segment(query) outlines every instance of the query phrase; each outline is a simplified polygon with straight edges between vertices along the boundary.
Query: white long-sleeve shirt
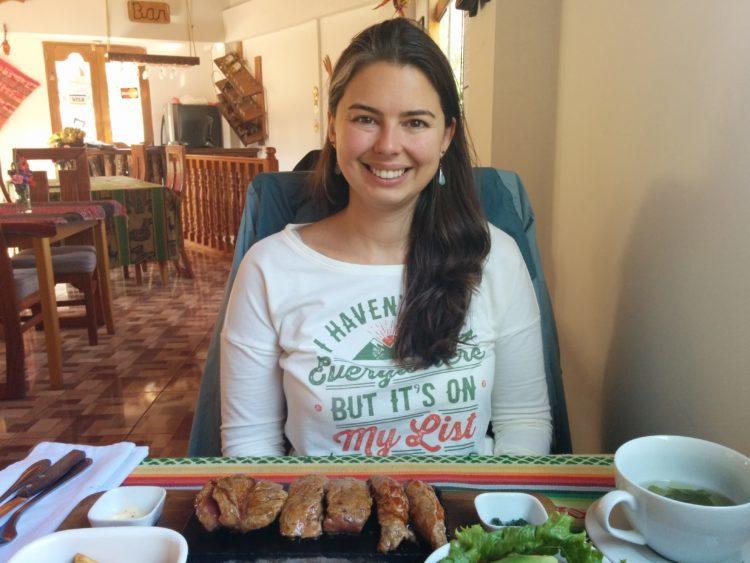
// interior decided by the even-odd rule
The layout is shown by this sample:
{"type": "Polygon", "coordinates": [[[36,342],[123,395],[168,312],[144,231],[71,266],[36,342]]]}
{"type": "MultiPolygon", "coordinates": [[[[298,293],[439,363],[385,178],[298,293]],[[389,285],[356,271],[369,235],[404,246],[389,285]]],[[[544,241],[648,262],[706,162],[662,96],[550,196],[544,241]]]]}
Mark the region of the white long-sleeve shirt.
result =
{"type": "Polygon", "coordinates": [[[473,296],[456,356],[449,362],[421,370],[407,370],[393,362],[392,343],[403,284],[403,265],[364,265],[348,263],[326,257],[305,245],[298,232],[299,225],[289,225],[286,229],[255,244],[244,257],[232,289],[221,339],[222,445],[223,455],[285,455],[285,435],[297,455],[362,454],[366,455],[503,453],[548,454],[551,438],[551,419],[543,361],[539,312],[531,280],[514,240],[491,225],[491,247],[479,289],[473,296]],[[495,437],[494,446],[487,447],[486,432],[491,422],[495,437]]]}

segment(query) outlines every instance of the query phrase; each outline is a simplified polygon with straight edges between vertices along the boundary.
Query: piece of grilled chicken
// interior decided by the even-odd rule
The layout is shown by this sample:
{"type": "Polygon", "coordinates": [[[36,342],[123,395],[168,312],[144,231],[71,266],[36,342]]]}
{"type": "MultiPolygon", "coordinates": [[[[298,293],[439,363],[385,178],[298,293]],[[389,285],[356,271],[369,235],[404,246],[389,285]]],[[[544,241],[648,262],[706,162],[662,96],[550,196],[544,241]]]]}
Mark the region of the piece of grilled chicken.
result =
{"type": "Polygon", "coordinates": [[[352,478],[342,478],[329,481],[326,493],[326,514],[323,524],[323,530],[328,534],[345,533],[360,533],[371,513],[372,499],[366,482],[352,478]]]}
{"type": "Polygon", "coordinates": [[[201,490],[197,495],[194,501],[194,506],[197,518],[206,530],[210,532],[216,529],[220,526],[219,520],[220,512],[219,506],[213,498],[213,493],[217,480],[213,479],[205,483],[201,490]]]}
{"type": "Polygon", "coordinates": [[[257,480],[247,476],[238,475],[216,479],[206,483],[196,498],[195,505],[198,519],[209,532],[220,525],[243,533],[269,525],[275,520],[282,508],[287,496],[281,485],[269,481],[257,480]]]}
{"type": "Polygon", "coordinates": [[[447,543],[444,509],[437,498],[434,489],[429,485],[421,481],[414,480],[408,482],[405,488],[409,503],[409,509],[410,521],[420,536],[428,542],[434,550],[447,543]]]}
{"type": "Polygon", "coordinates": [[[323,498],[328,481],[326,477],[319,475],[310,475],[296,479],[291,483],[287,500],[282,509],[280,517],[280,532],[284,537],[315,538],[322,534],[323,508],[323,498]]]}
{"type": "Polygon", "coordinates": [[[375,501],[378,519],[381,529],[380,539],[377,548],[381,553],[386,553],[397,548],[404,539],[415,541],[415,536],[408,527],[409,511],[409,501],[402,487],[394,478],[378,475],[370,478],[369,482],[372,495],[375,501]]]}

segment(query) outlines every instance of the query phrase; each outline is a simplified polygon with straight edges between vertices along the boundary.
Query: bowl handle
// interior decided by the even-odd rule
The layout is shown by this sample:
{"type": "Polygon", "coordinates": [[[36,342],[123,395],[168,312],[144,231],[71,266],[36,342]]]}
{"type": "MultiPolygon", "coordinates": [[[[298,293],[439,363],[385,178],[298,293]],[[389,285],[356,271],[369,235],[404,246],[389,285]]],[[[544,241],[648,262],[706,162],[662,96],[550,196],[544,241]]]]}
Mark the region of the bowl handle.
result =
{"type": "Polygon", "coordinates": [[[601,498],[598,504],[597,511],[597,516],[600,523],[608,533],[615,537],[628,542],[640,545],[646,545],[646,540],[640,533],[632,530],[625,530],[611,526],[609,520],[610,515],[615,506],[621,502],[627,504],[634,512],[637,508],[637,501],[630,493],[620,490],[616,490],[608,493],[601,498]]]}

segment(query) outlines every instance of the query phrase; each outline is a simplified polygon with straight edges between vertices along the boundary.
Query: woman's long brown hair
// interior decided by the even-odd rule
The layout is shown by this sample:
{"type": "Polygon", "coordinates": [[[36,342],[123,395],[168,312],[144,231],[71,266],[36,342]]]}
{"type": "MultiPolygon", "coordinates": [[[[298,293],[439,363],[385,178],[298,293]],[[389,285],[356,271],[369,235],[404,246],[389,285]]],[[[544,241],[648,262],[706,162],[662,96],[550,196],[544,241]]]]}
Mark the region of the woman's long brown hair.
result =
{"type": "MultiPolygon", "coordinates": [[[[440,163],[447,183],[440,187],[435,176],[418,197],[410,229],[405,269],[404,294],[398,313],[395,340],[395,355],[398,362],[409,367],[422,368],[448,361],[455,355],[472,296],[481,281],[482,269],[490,247],[489,232],[475,188],[465,127],[456,83],[449,63],[435,42],[415,24],[401,17],[371,26],[356,36],[342,54],[333,71],[329,92],[329,110],[333,116],[348,84],[364,66],[380,61],[412,66],[423,72],[439,95],[447,127],[455,120],[455,134],[440,163]]],[[[311,189],[314,199],[332,214],[348,204],[348,185],[342,175],[335,174],[336,159],[335,150],[326,142],[311,178],[311,189]]]]}

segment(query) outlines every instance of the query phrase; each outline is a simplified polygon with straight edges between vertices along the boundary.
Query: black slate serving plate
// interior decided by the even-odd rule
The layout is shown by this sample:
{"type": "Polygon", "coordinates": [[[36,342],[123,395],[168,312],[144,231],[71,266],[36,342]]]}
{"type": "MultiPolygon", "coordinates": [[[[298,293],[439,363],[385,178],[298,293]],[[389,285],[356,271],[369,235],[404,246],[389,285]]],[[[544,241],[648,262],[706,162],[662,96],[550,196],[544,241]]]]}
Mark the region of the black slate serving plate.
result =
{"type": "MultiPolygon", "coordinates": [[[[376,550],[380,532],[374,505],[372,513],[361,533],[357,535],[323,535],[318,539],[293,540],[282,537],[279,531],[278,520],[270,526],[244,534],[221,529],[208,533],[193,514],[182,531],[189,548],[188,562],[193,563],[295,562],[353,562],[388,561],[402,563],[423,562],[433,550],[420,539],[418,543],[403,541],[398,549],[384,555],[376,550]]],[[[448,505],[442,502],[446,511],[447,529],[452,530],[448,505]]],[[[440,492],[436,491],[440,499],[440,492]]]]}

